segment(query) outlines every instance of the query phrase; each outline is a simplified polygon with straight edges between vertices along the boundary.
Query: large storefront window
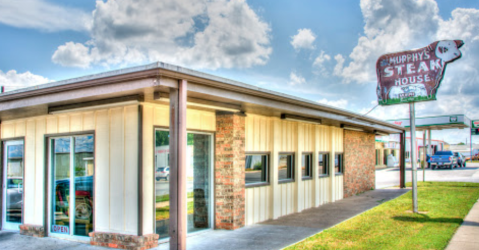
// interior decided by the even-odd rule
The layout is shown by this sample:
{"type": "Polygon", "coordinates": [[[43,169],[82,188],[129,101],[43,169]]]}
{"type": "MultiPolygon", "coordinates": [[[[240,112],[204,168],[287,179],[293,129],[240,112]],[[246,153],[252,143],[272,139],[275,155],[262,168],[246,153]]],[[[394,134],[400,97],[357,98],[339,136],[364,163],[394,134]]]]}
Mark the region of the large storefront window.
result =
{"type": "MultiPolygon", "coordinates": [[[[187,232],[190,233],[211,228],[212,226],[212,178],[211,174],[212,164],[212,137],[210,134],[196,133],[188,133],[187,138],[187,232]]],[[[155,199],[155,204],[156,212],[155,216],[156,232],[162,240],[169,237],[169,222],[170,214],[176,211],[170,211],[169,197],[170,198],[169,182],[170,168],[169,155],[169,131],[157,130],[155,132],[155,199]]]]}
{"type": "Polygon", "coordinates": [[[93,185],[94,171],[94,140],[92,135],[77,136],[56,138],[50,140],[51,150],[51,174],[52,178],[51,199],[51,212],[50,233],[72,236],[86,236],[93,231],[93,217],[94,213],[93,209],[94,195],[93,185]]]}
{"type": "Polygon", "coordinates": [[[3,144],[3,179],[3,186],[2,190],[3,194],[2,219],[3,217],[2,225],[2,229],[13,230],[17,230],[22,221],[23,211],[23,176],[24,154],[24,148],[23,141],[8,141],[3,144]]]}

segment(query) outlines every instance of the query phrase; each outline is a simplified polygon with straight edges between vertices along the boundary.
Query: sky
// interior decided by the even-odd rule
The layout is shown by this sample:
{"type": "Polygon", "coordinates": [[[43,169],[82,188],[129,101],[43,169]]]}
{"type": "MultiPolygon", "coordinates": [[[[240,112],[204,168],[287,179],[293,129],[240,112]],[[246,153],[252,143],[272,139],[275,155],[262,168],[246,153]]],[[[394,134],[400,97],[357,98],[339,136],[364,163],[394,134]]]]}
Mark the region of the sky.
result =
{"type": "MultiPolygon", "coordinates": [[[[363,114],[377,105],[375,64],[378,57],[383,54],[423,47],[437,40],[463,39],[465,45],[461,47],[462,58],[449,64],[437,95],[437,101],[416,103],[416,116],[465,114],[472,119],[479,119],[479,75],[476,67],[479,63],[479,2],[462,0],[369,0],[305,1],[187,0],[115,0],[92,1],[84,0],[54,1],[50,0],[30,0],[16,1],[0,0],[0,83],[8,91],[29,86],[160,61],[197,70],[363,114]]],[[[388,106],[378,106],[367,115],[384,120],[409,117],[408,104],[388,106]]],[[[465,142],[469,137],[469,130],[455,130],[433,131],[433,138],[453,143],[465,142]]],[[[479,137],[472,139],[479,144],[479,137]]]]}

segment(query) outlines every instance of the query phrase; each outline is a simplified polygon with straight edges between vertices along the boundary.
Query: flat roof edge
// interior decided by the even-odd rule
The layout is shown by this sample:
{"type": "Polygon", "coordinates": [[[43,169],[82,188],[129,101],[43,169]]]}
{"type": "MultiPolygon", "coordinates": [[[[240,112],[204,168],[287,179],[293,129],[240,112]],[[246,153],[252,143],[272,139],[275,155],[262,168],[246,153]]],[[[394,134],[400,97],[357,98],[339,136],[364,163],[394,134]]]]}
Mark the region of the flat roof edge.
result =
{"type": "Polygon", "coordinates": [[[121,69],[95,74],[74,78],[34,86],[6,92],[0,94],[0,102],[3,97],[8,97],[15,98],[14,95],[19,95],[19,99],[24,98],[25,93],[33,91],[44,90],[58,88],[77,83],[124,75],[133,73],[137,73],[150,70],[165,70],[213,81],[253,91],[259,94],[266,94],[273,97],[287,99],[292,103],[298,105],[305,105],[328,112],[335,113],[370,122],[382,125],[396,130],[405,131],[404,127],[393,124],[386,121],[359,114],[354,112],[313,101],[298,97],[262,88],[241,82],[213,75],[175,65],[162,62],[156,62],[154,63],[121,69]]]}

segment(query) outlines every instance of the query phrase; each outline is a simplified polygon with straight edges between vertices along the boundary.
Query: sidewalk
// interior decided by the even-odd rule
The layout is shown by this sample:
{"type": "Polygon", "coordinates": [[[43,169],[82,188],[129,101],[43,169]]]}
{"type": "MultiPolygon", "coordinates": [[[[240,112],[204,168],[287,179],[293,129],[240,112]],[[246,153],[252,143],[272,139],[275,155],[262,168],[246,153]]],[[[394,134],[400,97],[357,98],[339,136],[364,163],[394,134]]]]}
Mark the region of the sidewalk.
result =
{"type": "Polygon", "coordinates": [[[445,250],[479,250],[479,199],[474,205],[468,214],[465,218],[463,223],[456,232],[445,250]]]}
{"type": "MultiPolygon", "coordinates": [[[[379,205],[385,202],[393,199],[409,191],[409,189],[380,189],[370,191],[335,202],[326,204],[318,207],[305,210],[301,212],[281,217],[276,220],[271,220],[261,223],[241,228],[233,231],[223,230],[210,230],[187,237],[187,248],[197,250],[219,250],[223,249],[234,250],[269,249],[281,249],[304,239],[351,218],[379,205]]],[[[86,249],[92,250],[109,249],[76,242],[57,239],[48,237],[44,238],[37,238],[25,236],[16,233],[5,231],[0,231],[0,249],[29,249],[33,250],[86,249]]],[[[156,249],[169,249],[169,243],[164,243],[159,245],[156,249]]]]}

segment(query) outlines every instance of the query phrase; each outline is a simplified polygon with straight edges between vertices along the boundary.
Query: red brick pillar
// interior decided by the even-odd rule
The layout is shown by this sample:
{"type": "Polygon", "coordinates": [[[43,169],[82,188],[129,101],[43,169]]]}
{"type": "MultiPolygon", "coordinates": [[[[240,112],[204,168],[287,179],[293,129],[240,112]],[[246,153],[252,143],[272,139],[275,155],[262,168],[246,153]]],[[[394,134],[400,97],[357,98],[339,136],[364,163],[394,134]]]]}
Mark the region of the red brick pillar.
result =
{"type": "Polygon", "coordinates": [[[215,228],[220,229],[234,230],[244,226],[245,218],[245,123],[245,118],[243,114],[234,113],[218,112],[216,115],[216,141],[215,146],[216,150],[215,175],[215,228]]]}
{"type": "Polygon", "coordinates": [[[349,197],[375,188],[375,135],[370,133],[358,132],[354,131],[344,130],[344,174],[343,172],[344,198],[349,197]]]}

